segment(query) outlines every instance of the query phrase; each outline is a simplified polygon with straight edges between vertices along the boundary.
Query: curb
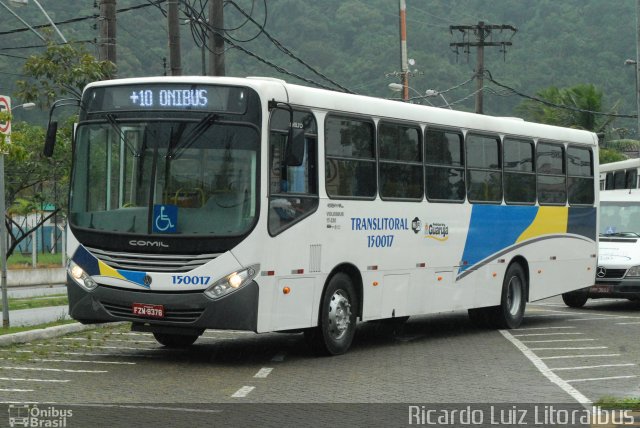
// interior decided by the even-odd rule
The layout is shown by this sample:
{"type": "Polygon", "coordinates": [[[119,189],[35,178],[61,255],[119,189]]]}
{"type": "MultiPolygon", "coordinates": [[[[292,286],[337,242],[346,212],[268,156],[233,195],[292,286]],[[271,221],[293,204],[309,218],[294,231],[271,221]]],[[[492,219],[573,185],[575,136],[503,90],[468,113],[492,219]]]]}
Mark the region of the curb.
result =
{"type": "Polygon", "coordinates": [[[122,324],[124,323],[108,323],[85,325],[78,323],[72,323],[74,324],[69,324],[15,333],[0,336],[0,346],[8,346],[13,344],[26,343],[31,341],[54,338],[68,334],[101,328],[107,326],[113,326],[122,324]]]}

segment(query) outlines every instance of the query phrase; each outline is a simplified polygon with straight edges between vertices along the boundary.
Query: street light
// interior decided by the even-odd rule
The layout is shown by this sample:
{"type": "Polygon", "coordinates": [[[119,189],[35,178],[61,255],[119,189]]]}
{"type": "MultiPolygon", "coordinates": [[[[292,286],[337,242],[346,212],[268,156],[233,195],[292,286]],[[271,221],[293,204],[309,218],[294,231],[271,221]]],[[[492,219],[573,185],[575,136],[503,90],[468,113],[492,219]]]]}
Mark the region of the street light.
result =
{"type": "MultiPolygon", "coordinates": [[[[51,25],[60,37],[65,44],[68,43],[66,39],[50,17],[45,10],[40,4],[37,0],[32,0],[45,16],[51,25]]],[[[28,0],[9,0],[9,2],[18,5],[24,5],[28,4],[28,0]]],[[[42,38],[35,30],[19,18],[22,22],[26,24],[28,27],[42,38]]],[[[4,4],[2,5],[8,9],[4,4]]],[[[18,16],[14,14],[14,16],[18,16]]]]}
{"type": "MultiPolygon", "coordinates": [[[[418,94],[420,98],[424,99],[429,97],[440,96],[444,101],[446,105],[449,109],[452,109],[448,102],[441,93],[437,91],[432,89],[428,89],[424,94],[411,87],[407,87],[411,90],[418,94]]],[[[388,86],[389,89],[395,92],[401,92],[404,88],[403,84],[396,83],[390,83],[388,86]]],[[[429,104],[433,106],[428,100],[426,100],[429,104]]]]}
{"type": "MultiPolygon", "coordinates": [[[[5,225],[6,208],[5,199],[5,185],[4,162],[4,152],[0,150],[0,213],[2,220],[0,224],[0,261],[1,265],[0,284],[2,300],[3,328],[7,328],[10,326],[9,321],[8,296],[7,293],[7,231],[5,225]]],[[[9,109],[9,114],[13,110],[20,108],[27,110],[33,109],[35,107],[35,103],[24,103],[9,109]]],[[[10,139],[10,134],[7,135],[10,139]]]]}
{"type": "Polygon", "coordinates": [[[432,89],[428,89],[425,93],[425,96],[430,97],[440,96],[445,103],[446,106],[450,109],[452,109],[451,105],[448,102],[442,93],[438,91],[432,89]]]}

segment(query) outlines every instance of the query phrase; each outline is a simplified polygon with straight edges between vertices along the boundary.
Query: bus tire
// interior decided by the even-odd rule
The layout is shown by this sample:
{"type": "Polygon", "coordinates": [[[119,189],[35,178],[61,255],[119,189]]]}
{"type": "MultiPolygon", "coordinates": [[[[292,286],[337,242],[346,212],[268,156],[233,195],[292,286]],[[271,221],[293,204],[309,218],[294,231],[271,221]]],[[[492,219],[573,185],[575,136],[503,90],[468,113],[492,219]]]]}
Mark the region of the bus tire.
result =
{"type": "Polygon", "coordinates": [[[527,282],[525,272],[519,263],[512,263],[507,270],[503,282],[501,300],[501,304],[494,309],[494,326],[498,328],[511,329],[517,328],[521,323],[524,316],[526,303],[527,287],[527,282]]]}
{"type": "Polygon", "coordinates": [[[161,344],[169,348],[185,348],[191,345],[198,339],[199,335],[189,335],[171,334],[154,332],[153,334],[155,339],[161,344]]]}
{"type": "Polygon", "coordinates": [[[315,352],[320,355],[337,355],[344,354],[350,347],[355,333],[358,308],[358,300],[350,277],[344,273],[337,273],[330,280],[323,294],[320,310],[318,327],[310,329],[305,331],[305,337],[315,352]]]}
{"type": "Polygon", "coordinates": [[[569,307],[574,308],[579,308],[583,307],[586,303],[588,299],[587,293],[578,291],[563,293],[562,298],[563,302],[569,307]]]}

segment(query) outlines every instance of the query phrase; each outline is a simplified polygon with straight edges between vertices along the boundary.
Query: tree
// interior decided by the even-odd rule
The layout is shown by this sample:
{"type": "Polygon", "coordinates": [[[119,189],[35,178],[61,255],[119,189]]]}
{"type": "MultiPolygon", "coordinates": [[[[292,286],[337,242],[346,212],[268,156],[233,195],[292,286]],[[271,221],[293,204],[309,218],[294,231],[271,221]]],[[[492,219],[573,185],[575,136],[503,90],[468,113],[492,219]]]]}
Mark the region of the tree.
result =
{"type": "Polygon", "coordinates": [[[38,102],[43,106],[48,106],[57,98],[70,96],[79,99],[83,88],[90,82],[107,78],[114,75],[116,67],[111,61],[99,61],[81,45],[71,43],[59,45],[49,41],[45,50],[42,54],[29,57],[23,67],[23,74],[31,77],[27,80],[17,80],[18,90],[16,96],[26,102],[38,102]]]}
{"type": "MultiPolygon", "coordinates": [[[[527,119],[541,123],[587,130],[598,133],[604,133],[613,122],[615,117],[599,113],[604,113],[603,102],[603,93],[592,84],[581,84],[568,88],[550,87],[537,92],[538,100],[527,99],[516,107],[516,111],[524,115],[527,119]]],[[[616,105],[607,112],[615,113],[616,105]]]]}
{"type": "MultiPolygon", "coordinates": [[[[53,203],[55,210],[47,215],[41,215],[35,225],[30,228],[22,227],[5,212],[5,223],[12,241],[6,255],[10,256],[18,244],[50,218],[57,215],[66,204],[66,197],[70,173],[72,128],[75,117],[67,117],[67,125],[58,129],[56,149],[52,158],[45,158],[42,153],[45,131],[42,127],[32,125],[22,122],[13,125],[11,144],[6,144],[5,139],[0,140],[0,149],[5,151],[8,161],[6,167],[6,198],[9,213],[24,215],[42,211],[44,203],[53,203]]],[[[98,61],[80,45],[69,44],[59,45],[49,42],[45,51],[40,55],[32,56],[24,63],[23,74],[30,78],[16,82],[19,88],[15,96],[27,102],[36,102],[46,107],[59,97],[73,97],[79,100],[84,87],[89,82],[110,77],[115,72],[115,65],[107,61],[98,61]]],[[[11,119],[6,113],[0,113],[0,121],[11,119]]]]}

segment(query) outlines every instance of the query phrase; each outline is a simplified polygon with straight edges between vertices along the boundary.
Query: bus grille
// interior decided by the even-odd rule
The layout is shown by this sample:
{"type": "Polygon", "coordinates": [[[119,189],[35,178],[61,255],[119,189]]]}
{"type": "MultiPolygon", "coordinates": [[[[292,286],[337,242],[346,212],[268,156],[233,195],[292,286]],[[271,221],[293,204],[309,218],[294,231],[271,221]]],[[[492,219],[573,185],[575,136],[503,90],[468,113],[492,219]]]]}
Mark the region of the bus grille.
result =
{"type": "Polygon", "coordinates": [[[603,277],[598,276],[598,279],[608,279],[623,278],[626,272],[626,269],[607,269],[603,277]]]}
{"type": "Polygon", "coordinates": [[[219,253],[213,254],[189,255],[179,255],[132,253],[115,252],[86,247],[87,250],[100,260],[112,268],[136,271],[169,272],[188,272],[214,259],[220,255],[219,253]]]}
{"type": "MultiPolygon", "coordinates": [[[[201,316],[204,311],[204,308],[180,309],[165,308],[164,317],[157,320],[186,323],[193,323],[201,316]]],[[[132,307],[130,306],[101,301],[100,302],[110,315],[120,318],[138,319],[142,319],[145,317],[134,316],[132,312],[132,307]]],[[[156,318],[148,318],[151,319],[158,319],[156,318]]]]}

